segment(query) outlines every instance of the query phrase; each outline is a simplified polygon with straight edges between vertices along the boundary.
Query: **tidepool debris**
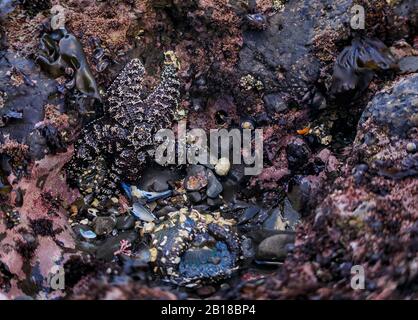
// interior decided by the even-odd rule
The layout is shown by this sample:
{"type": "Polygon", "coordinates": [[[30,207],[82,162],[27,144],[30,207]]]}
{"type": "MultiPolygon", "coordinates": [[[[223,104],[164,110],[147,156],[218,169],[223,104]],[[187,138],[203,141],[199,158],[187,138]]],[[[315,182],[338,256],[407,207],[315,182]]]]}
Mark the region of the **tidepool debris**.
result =
{"type": "Polygon", "coordinates": [[[132,186],[128,184],[123,182],[121,186],[128,198],[131,199],[134,197],[139,200],[143,201],[146,203],[150,203],[159,200],[167,198],[171,196],[172,196],[173,192],[172,190],[168,190],[160,192],[153,192],[142,190],[135,186],[132,186]]]}
{"type": "Polygon", "coordinates": [[[146,208],[142,205],[136,202],[136,203],[133,204],[132,210],[132,214],[137,218],[142,221],[149,222],[155,221],[156,219],[156,217],[146,208]]]}

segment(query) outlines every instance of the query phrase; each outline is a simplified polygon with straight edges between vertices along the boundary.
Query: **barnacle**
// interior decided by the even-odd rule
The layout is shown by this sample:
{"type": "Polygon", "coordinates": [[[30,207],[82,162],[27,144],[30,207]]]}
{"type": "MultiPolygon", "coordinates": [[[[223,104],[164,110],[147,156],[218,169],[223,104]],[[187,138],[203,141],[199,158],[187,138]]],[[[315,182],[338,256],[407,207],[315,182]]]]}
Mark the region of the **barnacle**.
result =
{"type": "Polygon", "coordinates": [[[179,211],[170,213],[168,219],[159,224],[153,231],[152,236],[152,250],[157,252],[155,263],[158,271],[170,281],[177,284],[184,285],[192,285],[204,282],[218,280],[230,276],[236,268],[236,264],[240,253],[240,246],[238,236],[233,230],[233,221],[210,215],[204,215],[195,210],[189,212],[186,208],[179,211]]]}
{"type": "Polygon", "coordinates": [[[360,93],[366,89],[377,71],[384,71],[396,68],[396,61],[383,42],[377,39],[363,38],[357,38],[352,41],[351,46],[344,49],[339,55],[335,64],[330,92],[334,96],[345,92],[352,91],[360,93]]]}
{"type": "Polygon", "coordinates": [[[75,152],[67,167],[67,176],[71,184],[79,188],[84,195],[89,195],[90,200],[99,199],[93,203],[105,204],[113,195],[120,192],[119,188],[122,181],[134,184],[139,180],[141,172],[145,167],[149,156],[148,151],[154,148],[153,136],[160,129],[170,126],[179,98],[179,88],[180,84],[177,78],[177,71],[178,63],[175,57],[169,53],[166,58],[160,82],[154,90],[146,97],[142,96],[142,82],[145,70],[139,59],[134,59],[128,63],[109,88],[105,96],[105,112],[104,116],[92,122],[84,129],[75,145],[75,152]]]}

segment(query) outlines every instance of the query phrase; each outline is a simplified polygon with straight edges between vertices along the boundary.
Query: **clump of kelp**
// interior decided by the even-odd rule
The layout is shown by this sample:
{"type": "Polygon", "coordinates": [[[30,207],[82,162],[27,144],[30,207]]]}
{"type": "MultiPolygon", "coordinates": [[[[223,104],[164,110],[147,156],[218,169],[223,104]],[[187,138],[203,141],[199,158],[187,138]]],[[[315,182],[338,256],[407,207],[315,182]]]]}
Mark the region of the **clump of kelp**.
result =
{"type": "Polygon", "coordinates": [[[338,95],[343,93],[347,94],[352,93],[356,96],[360,95],[368,87],[376,72],[393,70],[397,69],[396,60],[390,52],[388,47],[384,43],[377,39],[363,37],[353,39],[351,46],[345,48],[338,57],[334,67],[333,76],[333,81],[330,90],[331,95],[338,95]]]}
{"type": "Polygon", "coordinates": [[[41,51],[36,60],[44,70],[54,77],[67,76],[73,79],[65,84],[68,89],[76,87],[79,91],[88,96],[100,99],[100,97],[95,80],[89,68],[82,46],[76,37],[70,33],[65,29],[59,29],[43,35],[41,39],[41,51]]]}

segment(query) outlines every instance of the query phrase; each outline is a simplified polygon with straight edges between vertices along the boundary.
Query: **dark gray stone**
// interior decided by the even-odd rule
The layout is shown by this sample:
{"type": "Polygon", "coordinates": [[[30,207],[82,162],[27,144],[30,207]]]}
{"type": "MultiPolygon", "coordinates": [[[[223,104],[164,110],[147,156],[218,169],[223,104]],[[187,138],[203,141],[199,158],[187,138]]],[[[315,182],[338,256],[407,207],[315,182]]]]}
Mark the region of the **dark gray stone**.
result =
{"type": "Polygon", "coordinates": [[[223,186],[222,185],[213,173],[212,171],[208,170],[207,174],[208,178],[208,184],[206,193],[209,198],[216,198],[221,194],[223,190],[223,186]]]}
{"type": "Polygon", "coordinates": [[[103,216],[95,218],[94,223],[94,230],[96,234],[101,235],[110,234],[115,226],[116,224],[116,219],[113,217],[106,217],[103,216]]]}
{"type": "Polygon", "coordinates": [[[413,73],[418,71],[418,57],[416,56],[410,56],[402,58],[399,62],[399,66],[401,73],[413,73]]]}
{"type": "Polygon", "coordinates": [[[116,223],[116,228],[119,230],[127,230],[132,229],[135,225],[135,219],[133,216],[129,215],[125,215],[125,216],[118,217],[116,223]]]}
{"type": "Polygon", "coordinates": [[[257,251],[256,258],[260,260],[278,260],[280,261],[285,259],[287,252],[286,246],[290,244],[294,243],[295,238],[295,234],[278,234],[267,238],[260,243],[257,251]]]}

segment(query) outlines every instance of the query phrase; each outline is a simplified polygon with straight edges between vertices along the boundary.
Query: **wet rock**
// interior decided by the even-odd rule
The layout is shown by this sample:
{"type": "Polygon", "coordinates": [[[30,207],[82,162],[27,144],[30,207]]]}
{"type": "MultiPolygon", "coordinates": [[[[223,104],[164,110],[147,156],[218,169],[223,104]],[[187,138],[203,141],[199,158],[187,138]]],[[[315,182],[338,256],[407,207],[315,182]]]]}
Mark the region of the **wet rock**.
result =
{"type": "Polygon", "coordinates": [[[353,170],[353,175],[356,185],[360,185],[363,181],[365,175],[369,168],[367,164],[358,164],[353,170]]]}
{"type": "Polygon", "coordinates": [[[97,245],[96,244],[89,241],[81,241],[77,242],[77,249],[82,250],[80,251],[86,252],[90,254],[95,254],[97,249],[97,245]]]}
{"type": "Polygon", "coordinates": [[[207,204],[213,209],[217,208],[223,204],[223,203],[222,199],[218,198],[212,199],[214,198],[207,198],[207,204]]]}
{"type": "Polygon", "coordinates": [[[21,2],[22,6],[29,16],[33,17],[36,15],[40,12],[44,11],[51,8],[51,1],[49,0],[22,0],[21,2]]]}
{"type": "Polygon", "coordinates": [[[328,26],[334,27],[349,20],[348,14],[352,3],[350,0],[344,0],[334,4],[330,1],[313,1],[305,2],[291,1],[285,5],[284,10],[269,17],[266,30],[261,32],[249,30],[244,33],[244,45],[240,53],[240,60],[239,69],[246,74],[251,74],[261,80],[267,92],[276,94],[273,99],[277,99],[278,103],[268,101],[273,110],[277,104],[279,112],[285,108],[282,101],[296,100],[301,102],[302,98],[309,92],[319,76],[320,68],[320,63],[312,53],[312,39],[316,28],[328,26]],[[288,26],[298,26],[293,28],[288,26]]]}
{"type": "Polygon", "coordinates": [[[412,76],[405,78],[394,84],[390,90],[378,93],[369,104],[363,114],[360,120],[360,136],[364,135],[363,130],[369,131],[365,123],[367,121],[371,121],[382,128],[388,129],[391,136],[396,135],[403,137],[407,136],[410,129],[418,126],[418,105],[416,102],[418,98],[418,91],[416,90],[418,83],[418,75],[412,75],[412,76]]]}
{"type": "Polygon", "coordinates": [[[116,224],[116,219],[113,217],[97,217],[94,221],[94,229],[95,233],[99,235],[103,235],[110,234],[115,226],[116,224]]]}
{"type": "Polygon", "coordinates": [[[184,182],[184,185],[187,191],[197,191],[207,186],[208,182],[206,171],[205,167],[201,165],[193,165],[189,167],[188,166],[187,175],[184,182]]]}
{"type": "Polygon", "coordinates": [[[221,194],[223,190],[223,186],[222,185],[213,173],[212,171],[208,170],[207,174],[208,178],[208,183],[206,193],[208,197],[213,199],[218,197],[221,194]]]}
{"type": "Polygon", "coordinates": [[[212,295],[216,292],[216,289],[212,286],[205,286],[198,288],[196,292],[199,296],[203,298],[208,297],[212,295]]]}
{"type": "Polygon", "coordinates": [[[293,208],[291,201],[287,198],[286,198],[284,202],[283,213],[283,217],[287,225],[291,230],[295,230],[297,226],[301,221],[301,216],[299,212],[293,208]]]}
{"type": "Polygon", "coordinates": [[[165,206],[156,212],[155,213],[156,217],[162,217],[168,214],[168,213],[177,211],[177,209],[175,207],[171,206],[167,205],[169,206],[165,206]]]}
{"type": "Polygon", "coordinates": [[[6,52],[5,55],[0,57],[0,86],[4,102],[3,108],[0,108],[0,118],[5,116],[13,110],[20,110],[24,118],[14,121],[9,125],[4,127],[0,127],[0,142],[4,135],[9,134],[11,138],[23,143],[29,133],[34,129],[36,124],[44,119],[44,106],[47,104],[52,104],[63,107],[63,100],[55,94],[56,92],[57,82],[40,73],[36,65],[30,60],[22,57],[18,54],[14,52],[6,52]],[[6,100],[3,95],[7,96],[6,100]]]}
{"type": "MultiPolygon", "coordinates": [[[[0,127],[2,127],[6,126],[11,122],[17,121],[23,119],[23,111],[21,110],[14,110],[12,109],[5,113],[4,113],[0,119],[0,127]]],[[[4,106],[4,101],[3,104],[4,106]]]]}
{"type": "Polygon", "coordinates": [[[59,152],[64,152],[67,150],[62,138],[58,130],[54,127],[50,125],[45,125],[36,129],[29,135],[27,139],[27,143],[29,146],[29,152],[32,158],[37,160],[42,159],[45,155],[50,154],[55,154],[59,152]]]}
{"type": "Polygon", "coordinates": [[[249,208],[245,209],[241,216],[240,216],[238,220],[238,224],[243,224],[254,218],[260,211],[262,209],[258,206],[250,206],[249,208]]]}
{"type": "Polygon", "coordinates": [[[133,216],[129,215],[125,215],[125,216],[118,217],[116,220],[116,225],[115,227],[119,230],[127,230],[132,229],[135,225],[135,219],[133,216]]]}
{"type": "Polygon", "coordinates": [[[281,211],[279,208],[274,208],[276,209],[273,209],[269,217],[264,221],[263,225],[263,229],[269,231],[283,231],[286,229],[286,225],[282,216],[281,211]]]}
{"type": "Polygon", "coordinates": [[[413,73],[418,71],[418,57],[416,56],[408,56],[410,57],[405,57],[399,61],[399,68],[401,73],[413,73]]]}
{"type": "Polygon", "coordinates": [[[171,188],[169,182],[179,180],[180,176],[178,172],[174,170],[164,169],[166,168],[150,166],[150,168],[144,172],[139,182],[138,187],[139,189],[160,192],[166,191],[171,188]]]}
{"type": "Polygon", "coordinates": [[[269,94],[265,95],[264,100],[265,105],[268,111],[269,110],[272,114],[276,113],[280,113],[283,112],[287,110],[287,104],[279,94],[277,94],[271,93],[273,94],[269,94]]]}
{"type": "Polygon", "coordinates": [[[248,238],[244,238],[241,243],[241,245],[242,255],[244,259],[253,259],[255,256],[255,249],[256,249],[253,243],[252,239],[248,238]]]}
{"type": "Polygon", "coordinates": [[[299,212],[303,214],[311,204],[313,199],[313,196],[317,191],[320,185],[319,179],[314,176],[295,176],[292,180],[289,185],[289,191],[287,195],[294,209],[299,212]]]}
{"type": "Polygon", "coordinates": [[[259,244],[256,256],[257,260],[267,260],[280,261],[284,260],[287,255],[287,250],[286,245],[294,243],[295,238],[295,234],[278,234],[267,238],[259,244]]]}
{"type": "Polygon", "coordinates": [[[0,20],[6,17],[9,13],[13,12],[16,6],[16,0],[2,0],[0,3],[0,20]]]}
{"type": "Polygon", "coordinates": [[[201,282],[211,282],[222,278],[229,277],[235,268],[240,249],[238,238],[231,228],[230,222],[223,219],[201,214],[194,209],[189,213],[187,209],[183,209],[170,215],[167,220],[161,222],[152,233],[152,245],[151,252],[156,252],[152,260],[156,265],[161,274],[174,283],[185,285],[195,284],[201,282]]]}
{"type": "Polygon", "coordinates": [[[188,196],[187,194],[189,200],[194,203],[198,203],[198,202],[202,201],[202,197],[201,193],[197,192],[190,192],[189,194],[188,192],[188,196]]]}
{"type": "Polygon", "coordinates": [[[0,167],[0,195],[3,194],[8,194],[12,189],[12,188],[9,183],[6,175],[0,167]]]}
{"type": "Polygon", "coordinates": [[[120,247],[120,243],[122,240],[126,240],[130,243],[132,243],[138,239],[139,234],[135,231],[127,231],[129,232],[120,233],[119,235],[112,237],[106,239],[105,242],[98,247],[96,257],[99,259],[108,260],[112,260],[114,256],[114,254],[120,247]]]}
{"type": "Polygon", "coordinates": [[[294,141],[288,144],[286,148],[288,164],[290,169],[293,170],[300,171],[303,167],[308,161],[311,153],[309,148],[305,142],[301,139],[295,139],[294,141]]]}

